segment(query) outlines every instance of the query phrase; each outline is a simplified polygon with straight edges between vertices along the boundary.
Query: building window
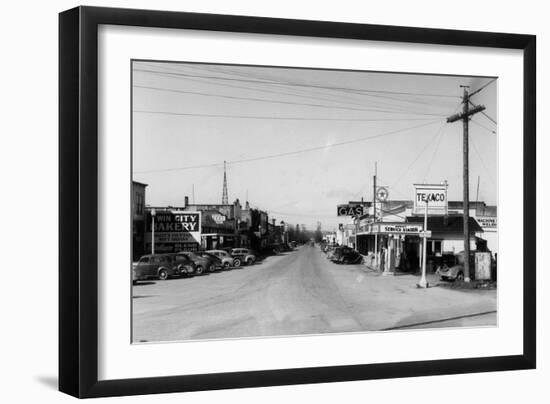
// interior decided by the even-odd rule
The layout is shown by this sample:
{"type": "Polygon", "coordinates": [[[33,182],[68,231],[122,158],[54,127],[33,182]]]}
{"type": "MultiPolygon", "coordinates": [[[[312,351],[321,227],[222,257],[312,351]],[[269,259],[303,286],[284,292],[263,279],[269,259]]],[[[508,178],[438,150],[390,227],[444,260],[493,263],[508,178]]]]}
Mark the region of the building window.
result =
{"type": "Polygon", "coordinates": [[[427,254],[428,256],[432,255],[436,255],[440,256],[442,251],[442,241],[440,240],[428,240],[427,245],[427,254]]]}
{"type": "Polygon", "coordinates": [[[135,202],[136,214],[141,215],[143,214],[143,208],[144,210],[143,201],[143,196],[141,193],[137,192],[136,191],[135,198],[135,202]]]}

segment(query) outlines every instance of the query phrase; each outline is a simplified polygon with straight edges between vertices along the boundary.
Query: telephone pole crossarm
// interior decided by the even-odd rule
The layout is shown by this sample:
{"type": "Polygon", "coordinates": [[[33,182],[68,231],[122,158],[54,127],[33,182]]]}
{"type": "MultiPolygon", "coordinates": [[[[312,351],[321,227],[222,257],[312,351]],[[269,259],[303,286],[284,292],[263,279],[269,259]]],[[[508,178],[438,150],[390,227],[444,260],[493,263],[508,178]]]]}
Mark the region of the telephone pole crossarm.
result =
{"type": "Polygon", "coordinates": [[[468,117],[477,113],[484,111],[486,108],[482,105],[477,105],[479,106],[475,106],[471,109],[469,109],[467,113],[463,113],[465,112],[455,114],[447,118],[447,123],[451,123],[455,122],[459,120],[463,120],[468,117]]]}

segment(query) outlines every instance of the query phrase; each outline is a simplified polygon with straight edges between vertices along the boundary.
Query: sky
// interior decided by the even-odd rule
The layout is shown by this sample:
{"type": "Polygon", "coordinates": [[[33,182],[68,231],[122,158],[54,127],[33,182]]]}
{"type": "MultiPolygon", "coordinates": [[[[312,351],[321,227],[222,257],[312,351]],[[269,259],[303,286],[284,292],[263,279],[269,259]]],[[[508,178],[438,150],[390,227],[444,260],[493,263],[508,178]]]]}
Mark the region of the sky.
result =
{"type": "Polygon", "coordinates": [[[182,206],[186,195],[197,203],[221,203],[224,161],[227,161],[228,200],[249,201],[250,205],[267,211],[271,218],[312,228],[320,221],[324,230],[334,230],[343,219],[336,216],[336,206],[351,200],[372,200],[374,166],[377,165],[377,183],[387,187],[390,199],[413,200],[413,183],[439,183],[448,180],[449,200],[462,200],[462,121],[446,123],[447,117],[461,110],[462,85],[468,85],[470,93],[483,87],[471,100],[486,107],[485,114],[477,113],[470,122],[470,200],[476,200],[479,177],[479,200],[491,205],[497,202],[497,100],[498,79],[490,77],[471,77],[354,71],[143,61],[133,61],[132,140],[133,179],[147,184],[146,204],[158,206],[182,206]]]}

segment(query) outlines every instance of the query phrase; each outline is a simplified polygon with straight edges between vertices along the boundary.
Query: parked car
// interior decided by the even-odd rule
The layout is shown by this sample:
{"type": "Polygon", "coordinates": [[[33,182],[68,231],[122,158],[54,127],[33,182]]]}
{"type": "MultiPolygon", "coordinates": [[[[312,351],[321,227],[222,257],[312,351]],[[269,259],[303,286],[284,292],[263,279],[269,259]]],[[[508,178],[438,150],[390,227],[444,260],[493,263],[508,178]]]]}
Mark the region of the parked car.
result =
{"type": "Polygon", "coordinates": [[[443,253],[443,254],[435,256],[429,258],[436,270],[436,272],[441,269],[448,268],[460,264],[457,255],[450,253],[443,253]]]}
{"type": "Polygon", "coordinates": [[[333,254],[330,258],[332,262],[343,264],[359,264],[362,260],[362,256],[356,251],[349,247],[345,246],[335,247],[333,254]]]}
{"type": "Polygon", "coordinates": [[[228,269],[235,266],[236,267],[240,267],[241,263],[240,259],[234,259],[229,252],[222,250],[207,250],[206,253],[211,254],[217,257],[221,260],[222,267],[225,269],[228,269]]]}
{"type": "Polygon", "coordinates": [[[174,258],[174,264],[180,276],[186,276],[194,274],[196,269],[194,262],[187,257],[180,254],[173,254],[174,258]]]}
{"type": "MultiPolygon", "coordinates": [[[[443,255],[443,260],[437,267],[436,274],[440,275],[442,280],[464,280],[464,250],[459,252],[446,258],[446,255],[443,255]]],[[[470,268],[470,277],[474,273],[475,263],[475,257],[476,251],[470,251],[470,258],[469,262],[470,268]]],[[[491,257],[491,278],[496,281],[496,262],[495,258],[491,257]]]]}
{"type": "Polygon", "coordinates": [[[195,275],[201,275],[206,271],[210,272],[214,272],[216,268],[216,263],[212,257],[204,257],[194,252],[180,252],[176,254],[179,254],[185,256],[193,262],[195,266],[195,275]]]}
{"type": "Polygon", "coordinates": [[[138,263],[139,262],[136,261],[132,262],[132,283],[135,284],[136,284],[137,280],[136,272],[136,268],[138,263]]]}
{"type": "Polygon", "coordinates": [[[288,243],[282,243],[282,247],[281,251],[284,252],[289,252],[294,250],[294,248],[288,243]]]}
{"type": "Polygon", "coordinates": [[[436,273],[440,275],[442,280],[460,280],[460,281],[464,280],[464,269],[463,265],[454,265],[450,267],[446,266],[439,267],[436,272],[436,273]]]}
{"type": "Polygon", "coordinates": [[[234,258],[239,260],[241,264],[244,263],[247,265],[251,265],[255,263],[256,259],[256,255],[252,253],[249,249],[243,248],[234,248],[231,250],[231,254],[234,258]]]}
{"type": "Polygon", "coordinates": [[[210,266],[208,271],[212,272],[217,269],[221,269],[223,268],[222,261],[220,258],[215,255],[205,251],[202,251],[197,253],[199,255],[204,258],[211,259],[213,262],[215,266],[210,266]]]}
{"type": "Polygon", "coordinates": [[[188,260],[177,259],[177,254],[149,254],[141,257],[133,270],[133,281],[142,280],[152,278],[156,278],[160,280],[166,280],[171,276],[188,274],[194,271],[194,264],[188,260]]]}
{"type": "Polygon", "coordinates": [[[327,246],[325,250],[324,250],[327,259],[331,260],[334,254],[336,247],[332,246],[327,246]]]}
{"type": "Polygon", "coordinates": [[[266,249],[271,253],[275,255],[277,255],[282,252],[283,248],[283,246],[279,243],[275,243],[267,245],[266,249]]]}

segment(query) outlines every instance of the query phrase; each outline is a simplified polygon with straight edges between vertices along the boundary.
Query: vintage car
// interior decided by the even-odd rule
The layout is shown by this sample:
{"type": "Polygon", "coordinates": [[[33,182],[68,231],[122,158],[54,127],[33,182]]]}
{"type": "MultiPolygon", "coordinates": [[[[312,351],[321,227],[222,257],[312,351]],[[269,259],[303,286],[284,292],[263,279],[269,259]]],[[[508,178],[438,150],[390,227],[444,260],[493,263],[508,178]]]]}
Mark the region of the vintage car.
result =
{"type": "Polygon", "coordinates": [[[335,248],[330,260],[335,263],[344,264],[359,264],[362,260],[362,256],[358,252],[351,248],[346,246],[340,246],[335,248]]]}
{"type": "Polygon", "coordinates": [[[230,253],[234,258],[239,260],[241,264],[243,263],[247,265],[251,265],[255,263],[256,259],[256,255],[252,253],[249,249],[243,248],[233,248],[230,253]]]}
{"type": "Polygon", "coordinates": [[[334,246],[328,246],[322,251],[326,254],[326,258],[330,260],[331,260],[334,254],[336,247],[334,246]]]}
{"type": "Polygon", "coordinates": [[[156,278],[160,280],[165,280],[172,276],[179,276],[191,274],[195,271],[195,266],[191,261],[183,257],[178,257],[177,254],[170,253],[168,254],[150,254],[141,257],[133,269],[133,281],[142,280],[152,278],[156,278]]]}
{"type": "Polygon", "coordinates": [[[457,280],[461,281],[464,280],[464,269],[463,265],[459,265],[447,266],[446,265],[438,268],[436,273],[439,274],[442,280],[457,280]]]}
{"type": "Polygon", "coordinates": [[[221,264],[224,269],[229,269],[233,267],[237,267],[241,265],[241,261],[232,257],[230,253],[226,251],[222,250],[207,250],[206,253],[216,256],[220,261],[221,259],[221,264]]]}
{"type": "Polygon", "coordinates": [[[195,275],[201,275],[206,271],[210,272],[214,272],[216,269],[216,263],[214,258],[210,256],[203,256],[196,252],[180,252],[176,254],[186,257],[194,263],[195,267],[195,275]]]}

